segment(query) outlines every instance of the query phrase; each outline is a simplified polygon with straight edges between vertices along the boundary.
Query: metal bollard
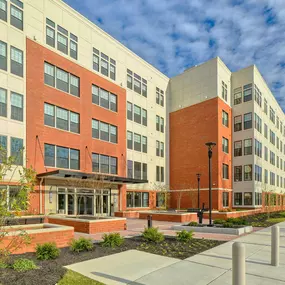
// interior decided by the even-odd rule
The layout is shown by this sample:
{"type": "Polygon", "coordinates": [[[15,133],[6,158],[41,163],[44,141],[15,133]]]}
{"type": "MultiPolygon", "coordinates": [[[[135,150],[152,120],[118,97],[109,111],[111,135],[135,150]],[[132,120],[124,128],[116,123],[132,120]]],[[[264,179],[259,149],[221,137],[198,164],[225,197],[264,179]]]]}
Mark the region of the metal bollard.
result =
{"type": "Polygon", "coordinates": [[[152,217],[153,216],[149,215],[147,217],[148,224],[148,228],[152,228],[152,217]]]}
{"type": "Polygon", "coordinates": [[[245,285],[246,283],[245,261],[245,248],[244,244],[237,242],[235,242],[232,247],[232,285],[245,285]]]}
{"type": "Polygon", "coordinates": [[[279,226],[272,226],[271,229],[271,265],[274,266],[279,266],[279,256],[280,238],[280,231],[279,226]]]}

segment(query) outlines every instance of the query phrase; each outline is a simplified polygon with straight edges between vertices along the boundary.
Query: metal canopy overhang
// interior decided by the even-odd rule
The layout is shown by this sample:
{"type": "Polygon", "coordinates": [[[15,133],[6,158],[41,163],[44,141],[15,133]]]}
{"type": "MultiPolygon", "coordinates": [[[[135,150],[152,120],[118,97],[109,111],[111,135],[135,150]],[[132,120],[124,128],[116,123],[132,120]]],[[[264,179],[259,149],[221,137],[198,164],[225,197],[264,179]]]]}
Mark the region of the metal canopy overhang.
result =
{"type": "Polygon", "coordinates": [[[135,179],[131,178],[116,176],[101,174],[94,174],[81,172],[71,171],[67,171],[58,169],[58,170],[51,171],[43,173],[37,174],[37,178],[49,178],[54,179],[52,178],[61,179],[70,179],[68,178],[87,180],[85,179],[92,180],[102,180],[102,182],[110,183],[123,184],[139,184],[148,183],[148,180],[135,179]]]}

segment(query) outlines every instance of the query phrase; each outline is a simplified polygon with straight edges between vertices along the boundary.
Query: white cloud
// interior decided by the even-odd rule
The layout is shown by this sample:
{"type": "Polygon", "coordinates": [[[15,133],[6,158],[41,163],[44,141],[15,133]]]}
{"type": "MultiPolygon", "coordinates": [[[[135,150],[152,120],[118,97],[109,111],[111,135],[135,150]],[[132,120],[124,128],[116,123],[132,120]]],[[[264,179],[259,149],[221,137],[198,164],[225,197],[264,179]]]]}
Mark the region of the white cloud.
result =
{"type": "Polygon", "coordinates": [[[211,57],[220,56],[233,72],[234,71],[252,64],[256,64],[284,109],[285,109],[285,100],[283,100],[285,89],[285,79],[283,67],[285,63],[285,39],[284,35],[285,21],[285,0],[279,0],[189,0],[67,0],[63,0],[84,14],[102,28],[170,77],[177,74],[187,67],[204,62],[211,57]],[[280,87],[274,91],[277,81],[280,87]],[[267,25],[267,19],[271,20],[271,25],[267,25]],[[213,44],[209,44],[210,40],[213,44]]]}

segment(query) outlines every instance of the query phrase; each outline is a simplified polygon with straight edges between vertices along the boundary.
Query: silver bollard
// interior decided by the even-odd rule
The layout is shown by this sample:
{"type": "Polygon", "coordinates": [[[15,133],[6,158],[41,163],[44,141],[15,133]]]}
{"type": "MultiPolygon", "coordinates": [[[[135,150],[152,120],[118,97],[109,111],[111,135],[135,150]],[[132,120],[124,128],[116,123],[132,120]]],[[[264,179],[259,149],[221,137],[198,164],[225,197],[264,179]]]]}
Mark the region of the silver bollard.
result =
{"type": "Polygon", "coordinates": [[[237,242],[235,242],[232,247],[232,285],[245,285],[246,283],[245,261],[245,248],[244,244],[237,242]]]}
{"type": "Polygon", "coordinates": [[[272,226],[271,229],[271,265],[274,266],[279,266],[279,256],[280,238],[280,233],[279,226],[272,226]]]}

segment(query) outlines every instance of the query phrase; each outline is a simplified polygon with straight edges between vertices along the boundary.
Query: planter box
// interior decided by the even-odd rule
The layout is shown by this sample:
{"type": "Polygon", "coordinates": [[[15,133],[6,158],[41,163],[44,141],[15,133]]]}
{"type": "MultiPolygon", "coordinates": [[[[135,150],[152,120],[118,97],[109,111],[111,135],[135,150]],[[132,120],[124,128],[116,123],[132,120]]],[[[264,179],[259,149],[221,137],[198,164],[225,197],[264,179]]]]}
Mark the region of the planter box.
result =
{"type": "Polygon", "coordinates": [[[181,231],[184,230],[197,232],[208,233],[226,234],[231,235],[241,235],[243,234],[252,232],[253,230],[252,226],[247,226],[240,228],[226,228],[210,227],[204,226],[206,227],[202,227],[182,226],[173,226],[172,229],[177,231],[181,231]]]}
{"type": "Polygon", "coordinates": [[[76,232],[80,232],[89,234],[93,234],[105,232],[109,232],[122,231],[127,229],[126,220],[126,218],[103,217],[99,219],[95,220],[94,217],[90,217],[90,219],[84,217],[83,219],[79,218],[72,217],[66,216],[50,216],[48,217],[49,223],[50,223],[69,226],[74,227],[74,231],[76,232]]]}
{"type": "MultiPolygon", "coordinates": [[[[262,209],[256,209],[252,210],[239,211],[229,212],[212,212],[212,220],[219,219],[223,219],[225,220],[229,218],[237,218],[246,216],[255,215],[263,212],[262,209]]],[[[208,219],[209,217],[209,213],[207,212],[205,212],[203,216],[203,218],[208,219]]]]}
{"type": "Polygon", "coordinates": [[[115,212],[115,217],[119,217],[132,218],[139,218],[139,212],[137,211],[118,211],[120,212],[115,212]]]}
{"type": "Polygon", "coordinates": [[[72,227],[50,224],[44,223],[46,224],[22,225],[10,226],[2,227],[1,230],[8,233],[4,236],[0,245],[0,249],[4,248],[14,239],[22,232],[25,231],[26,234],[28,234],[31,240],[29,244],[24,244],[15,251],[14,250],[13,254],[20,254],[28,252],[35,252],[36,244],[42,244],[48,242],[55,242],[58,248],[60,248],[69,246],[70,241],[74,236],[74,230],[72,227]]]}
{"type": "Polygon", "coordinates": [[[152,211],[146,211],[142,212],[139,212],[139,219],[147,219],[147,216],[151,215],[152,216],[152,220],[160,221],[164,221],[181,223],[195,221],[196,223],[197,219],[197,213],[174,212],[170,212],[164,211],[166,212],[152,211]]]}

